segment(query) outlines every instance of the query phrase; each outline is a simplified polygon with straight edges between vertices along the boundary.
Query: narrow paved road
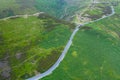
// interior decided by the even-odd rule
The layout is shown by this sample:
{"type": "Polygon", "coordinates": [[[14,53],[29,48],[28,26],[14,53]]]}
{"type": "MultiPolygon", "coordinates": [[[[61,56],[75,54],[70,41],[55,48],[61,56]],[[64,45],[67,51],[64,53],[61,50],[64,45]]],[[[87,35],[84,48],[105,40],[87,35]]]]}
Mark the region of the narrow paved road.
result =
{"type": "Polygon", "coordinates": [[[59,66],[61,62],[64,58],[68,51],[72,43],[72,41],[75,35],[78,31],[80,27],[85,25],[86,24],[92,23],[103,19],[111,16],[115,14],[115,12],[113,6],[111,6],[112,13],[109,15],[98,19],[93,21],[87,22],[83,24],[79,24],[78,27],[77,25],[71,36],[68,42],[61,55],[54,65],[49,69],[45,72],[37,75],[31,78],[27,79],[28,80],[38,80],[44,77],[49,75],[59,66]]]}
{"type": "Polygon", "coordinates": [[[46,76],[51,74],[59,65],[64,58],[72,43],[72,41],[75,35],[79,29],[79,27],[82,25],[78,25],[74,31],[73,32],[68,42],[61,55],[54,65],[49,69],[45,72],[41,74],[38,74],[38,75],[28,79],[26,80],[38,80],[46,76]]]}

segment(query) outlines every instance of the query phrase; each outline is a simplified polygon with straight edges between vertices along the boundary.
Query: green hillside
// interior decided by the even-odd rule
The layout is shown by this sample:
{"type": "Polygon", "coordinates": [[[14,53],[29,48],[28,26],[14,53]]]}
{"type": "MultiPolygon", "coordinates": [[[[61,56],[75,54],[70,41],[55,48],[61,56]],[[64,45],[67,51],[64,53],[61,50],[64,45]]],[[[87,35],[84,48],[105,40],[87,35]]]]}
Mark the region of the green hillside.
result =
{"type": "Polygon", "coordinates": [[[88,24],[81,28],[75,37],[73,41],[73,43],[70,49],[65,58],[58,68],[50,75],[40,80],[56,80],[56,76],[57,78],[57,80],[120,80],[120,63],[119,65],[120,59],[120,22],[119,16],[120,14],[119,8],[120,10],[120,5],[117,6],[114,6],[116,13],[115,15],[105,19],[89,24],[88,24]]]}
{"type": "Polygon", "coordinates": [[[40,80],[120,80],[120,0],[94,0],[97,1],[104,2],[102,3],[92,3],[91,5],[91,0],[0,0],[0,18],[5,18],[0,20],[0,80],[24,80],[38,74],[43,73],[49,69],[56,62],[60,56],[73,31],[75,28],[75,24],[57,19],[62,19],[76,23],[80,23],[98,19],[102,17],[109,16],[112,11],[110,5],[114,7],[116,13],[113,15],[99,21],[90,23],[82,26],[75,36],[73,40],[72,44],[67,54],[64,59],[57,68],[49,75],[40,80]],[[38,12],[45,12],[37,16],[35,15],[29,16],[25,14],[32,14],[38,12]],[[24,14],[20,17],[18,16],[9,18],[8,20],[4,17],[13,16],[17,14],[24,14]],[[112,3],[110,4],[104,3],[105,1],[112,3]]]}
{"type": "Polygon", "coordinates": [[[40,11],[42,11],[50,14],[51,15],[55,15],[53,16],[59,17],[64,14],[64,9],[66,5],[66,2],[63,0],[43,0],[45,1],[41,0],[36,0],[36,2],[35,7],[40,11]]]}
{"type": "Polygon", "coordinates": [[[48,14],[58,18],[62,18],[72,15],[77,11],[81,11],[83,9],[89,4],[90,0],[84,0],[86,1],[80,0],[72,0],[74,1],[66,0],[0,0],[0,18],[11,16],[18,14],[32,14],[38,12],[46,12],[48,14]]]}
{"type": "Polygon", "coordinates": [[[64,22],[51,17],[45,14],[41,14],[40,16],[36,17],[35,16],[27,17],[13,18],[5,20],[0,20],[0,73],[0,79],[3,80],[9,80],[7,79],[14,80],[22,80],[29,77],[39,73],[41,73],[45,71],[49,68],[55,63],[68,40],[71,34],[72,30],[73,27],[74,29],[74,25],[69,23],[64,22]]]}

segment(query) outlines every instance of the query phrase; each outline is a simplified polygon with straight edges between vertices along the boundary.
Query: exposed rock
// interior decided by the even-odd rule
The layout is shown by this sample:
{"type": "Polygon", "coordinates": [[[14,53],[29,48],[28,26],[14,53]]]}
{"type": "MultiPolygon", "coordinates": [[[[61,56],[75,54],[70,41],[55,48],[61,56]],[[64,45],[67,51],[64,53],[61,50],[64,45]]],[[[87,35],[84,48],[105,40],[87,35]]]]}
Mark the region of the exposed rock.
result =
{"type": "Polygon", "coordinates": [[[8,66],[8,61],[0,61],[0,70],[2,70],[0,75],[5,78],[9,78],[10,76],[11,69],[9,65],[8,66]]]}
{"type": "Polygon", "coordinates": [[[16,59],[20,59],[22,57],[22,53],[18,53],[15,55],[16,59]]]}
{"type": "Polygon", "coordinates": [[[40,72],[39,73],[36,69],[34,72],[36,76],[37,75],[41,73],[40,72]]]}

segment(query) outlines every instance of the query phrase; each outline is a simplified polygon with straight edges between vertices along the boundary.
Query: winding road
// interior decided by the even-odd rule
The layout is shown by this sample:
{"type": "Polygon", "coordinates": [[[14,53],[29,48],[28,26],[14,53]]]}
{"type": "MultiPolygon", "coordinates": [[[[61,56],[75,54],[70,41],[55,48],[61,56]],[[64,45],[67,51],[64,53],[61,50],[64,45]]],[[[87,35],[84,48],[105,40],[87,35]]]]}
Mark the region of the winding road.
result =
{"type": "Polygon", "coordinates": [[[81,26],[83,26],[90,23],[96,22],[103,19],[111,16],[115,14],[114,8],[115,7],[111,6],[112,13],[107,16],[105,16],[96,20],[88,22],[82,24],[78,24],[78,27],[77,25],[71,36],[68,42],[63,51],[61,55],[54,65],[49,69],[45,72],[32,77],[26,80],[38,80],[49,75],[59,66],[61,62],[64,58],[68,51],[72,43],[72,41],[76,33],[77,33],[81,26]]]}
{"type": "Polygon", "coordinates": [[[21,15],[17,15],[4,18],[0,19],[1,20],[7,20],[12,18],[23,17],[25,18],[31,16],[40,16],[38,15],[45,13],[43,12],[39,12],[34,14],[28,15],[29,14],[21,15]]]}

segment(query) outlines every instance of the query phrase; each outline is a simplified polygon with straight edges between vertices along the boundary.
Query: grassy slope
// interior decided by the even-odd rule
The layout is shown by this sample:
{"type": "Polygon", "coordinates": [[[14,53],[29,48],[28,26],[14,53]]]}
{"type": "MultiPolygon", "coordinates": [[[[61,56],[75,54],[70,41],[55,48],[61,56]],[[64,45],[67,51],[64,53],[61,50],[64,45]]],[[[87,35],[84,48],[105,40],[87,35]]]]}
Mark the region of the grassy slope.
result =
{"type": "MultiPolygon", "coordinates": [[[[43,18],[44,15],[43,14],[40,18],[40,19],[36,17],[21,18],[11,19],[3,21],[1,19],[0,24],[0,57],[1,61],[8,61],[9,65],[9,66],[11,69],[11,74],[10,78],[13,80],[22,80],[23,78],[27,78],[37,73],[38,72],[42,72],[46,71],[49,67],[53,65],[54,63],[58,58],[66,43],[70,36],[71,32],[69,25],[65,23],[58,21],[52,18],[47,16],[48,17],[43,18]],[[21,57],[16,57],[19,55],[21,57]],[[4,58],[7,57],[6,59],[4,58]],[[65,35],[67,36],[64,36],[65,35]]],[[[0,69],[0,72],[4,71],[7,68],[2,68],[4,69],[0,69]]],[[[0,79],[3,79],[3,77],[0,77],[0,79]]]]}
{"type": "Polygon", "coordinates": [[[12,6],[15,2],[15,0],[7,0],[9,1],[0,0],[1,4],[0,2],[0,10],[3,9],[7,8],[11,6],[10,4],[12,4],[12,6]],[[4,4],[4,5],[3,6],[3,4],[4,4]]]}
{"type": "Polygon", "coordinates": [[[37,11],[34,6],[34,0],[0,0],[0,18],[7,17],[8,16],[12,16],[18,14],[28,14],[37,12],[37,11]]]}
{"type": "Polygon", "coordinates": [[[111,13],[111,6],[110,8],[109,4],[95,4],[90,6],[94,8],[91,9],[90,7],[87,11],[86,10],[82,16],[85,16],[87,13],[88,16],[87,17],[92,19],[90,20],[94,20],[100,18],[104,15],[112,14],[111,13]]]}
{"type": "Polygon", "coordinates": [[[119,11],[120,5],[116,7],[115,8],[117,13],[113,16],[95,23],[89,24],[80,29],[73,41],[72,47],[70,49],[68,53],[65,58],[61,64],[52,74],[47,77],[46,77],[41,80],[56,80],[56,76],[57,78],[57,80],[119,80],[120,78],[120,63],[119,65],[120,59],[120,53],[119,55],[120,49],[120,30],[120,26],[119,22],[120,22],[119,16],[120,12],[119,11]]]}
{"type": "Polygon", "coordinates": [[[110,4],[104,4],[101,3],[97,4],[93,4],[89,5],[89,7],[84,10],[82,14],[76,14],[78,15],[74,17],[72,21],[75,22],[82,23],[87,22],[93,20],[95,20],[104,16],[106,16],[110,14],[111,14],[111,9],[110,4]]]}
{"type": "Polygon", "coordinates": [[[66,9],[67,7],[66,12],[66,16],[64,17],[68,17],[69,15],[69,17],[75,15],[75,13],[79,13],[83,10],[89,5],[91,1],[89,0],[65,0],[67,4],[66,9]]]}

